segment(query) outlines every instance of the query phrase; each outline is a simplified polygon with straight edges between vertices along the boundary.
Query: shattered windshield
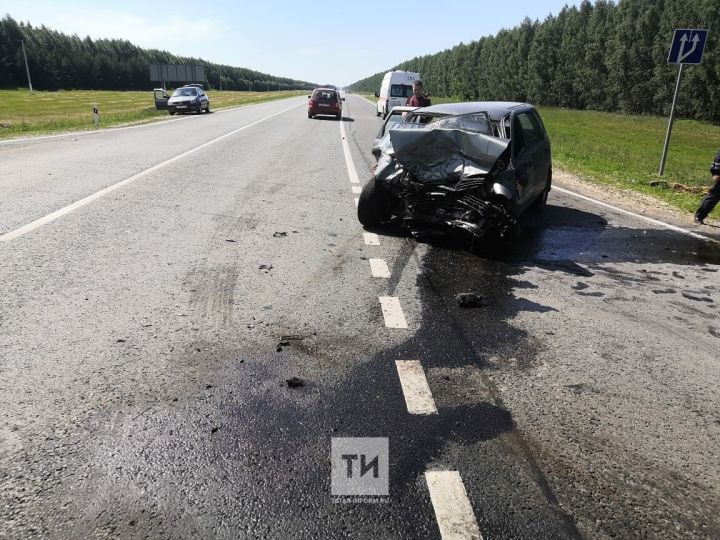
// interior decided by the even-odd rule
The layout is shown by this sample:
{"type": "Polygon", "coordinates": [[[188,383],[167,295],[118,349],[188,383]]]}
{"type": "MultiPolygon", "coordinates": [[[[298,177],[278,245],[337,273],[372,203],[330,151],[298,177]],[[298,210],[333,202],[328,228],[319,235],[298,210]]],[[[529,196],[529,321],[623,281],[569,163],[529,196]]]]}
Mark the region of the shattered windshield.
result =
{"type": "Polygon", "coordinates": [[[174,91],[172,96],[175,97],[193,97],[197,95],[197,90],[194,88],[179,88],[174,91]]]}
{"type": "Polygon", "coordinates": [[[492,136],[493,132],[491,121],[487,113],[483,112],[477,112],[468,114],[446,117],[441,117],[434,119],[426,125],[429,128],[454,129],[475,133],[479,133],[492,136]]]}

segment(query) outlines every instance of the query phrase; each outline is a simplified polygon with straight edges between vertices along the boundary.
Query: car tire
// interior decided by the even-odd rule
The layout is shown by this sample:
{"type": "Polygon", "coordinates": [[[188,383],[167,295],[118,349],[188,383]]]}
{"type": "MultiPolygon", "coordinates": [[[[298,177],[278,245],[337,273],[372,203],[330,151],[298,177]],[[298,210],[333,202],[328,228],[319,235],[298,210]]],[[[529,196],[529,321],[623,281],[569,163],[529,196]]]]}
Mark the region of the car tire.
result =
{"type": "Polygon", "coordinates": [[[382,118],[385,119],[387,118],[388,114],[388,112],[386,108],[383,111],[382,118]]]}
{"type": "Polygon", "coordinates": [[[309,119],[313,119],[314,117],[314,115],[309,112],[308,113],[308,117],[309,119]]]}
{"type": "Polygon", "coordinates": [[[548,196],[551,188],[552,174],[552,170],[549,168],[547,178],[546,185],[542,192],[533,202],[530,207],[533,211],[537,212],[541,212],[546,208],[547,204],[548,196]]]}
{"type": "Polygon", "coordinates": [[[361,192],[358,203],[357,211],[358,219],[364,227],[376,227],[390,220],[392,216],[393,204],[394,196],[386,189],[381,185],[376,182],[374,177],[366,183],[361,192]]]}

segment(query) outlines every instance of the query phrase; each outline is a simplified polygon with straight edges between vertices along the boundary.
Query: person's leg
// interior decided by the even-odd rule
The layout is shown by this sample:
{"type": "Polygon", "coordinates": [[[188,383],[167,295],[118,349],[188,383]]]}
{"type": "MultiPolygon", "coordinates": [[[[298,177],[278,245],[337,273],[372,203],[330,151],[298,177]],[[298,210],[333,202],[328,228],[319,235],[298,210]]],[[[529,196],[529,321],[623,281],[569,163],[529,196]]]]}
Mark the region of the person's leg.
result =
{"type": "Polygon", "coordinates": [[[707,194],[703,199],[695,215],[696,221],[702,221],[713,210],[720,200],[720,176],[715,176],[713,185],[709,190],[707,194]]]}

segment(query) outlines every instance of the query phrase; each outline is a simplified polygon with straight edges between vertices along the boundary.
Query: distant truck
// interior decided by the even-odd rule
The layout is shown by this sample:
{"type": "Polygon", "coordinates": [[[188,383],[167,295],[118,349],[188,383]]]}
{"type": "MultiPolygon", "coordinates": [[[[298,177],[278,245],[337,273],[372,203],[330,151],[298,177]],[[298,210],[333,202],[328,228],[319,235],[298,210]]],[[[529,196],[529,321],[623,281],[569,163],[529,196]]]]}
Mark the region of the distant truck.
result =
{"type": "Polygon", "coordinates": [[[413,82],[420,79],[420,74],[418,73],[403,71],[388,71],[384,77],[381,86],[380,91],[374,94],[378,98],[376,115],[385,118],[394,106],[405,106],[407,99],[411,96],[413,91],[412,86],[413,82]]]}

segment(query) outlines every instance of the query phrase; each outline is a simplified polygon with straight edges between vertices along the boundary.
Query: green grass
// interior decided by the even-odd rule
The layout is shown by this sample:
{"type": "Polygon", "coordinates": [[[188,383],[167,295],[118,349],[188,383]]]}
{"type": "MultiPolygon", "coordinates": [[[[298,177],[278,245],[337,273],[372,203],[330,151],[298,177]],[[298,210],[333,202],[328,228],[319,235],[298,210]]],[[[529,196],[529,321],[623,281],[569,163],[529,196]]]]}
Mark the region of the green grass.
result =
{"type": "MultiPolygon", "coordinates": [[[[673,190],[669,187],[651,186],[651,182],[662,180],[669,185],[676,183],[691,186],[709,187],[711,183],[708,169],[716,151],[720,148],[720,125],[690,120],[675,120],[664,176],[660,179],[658,172],[667,124],[667,118],[648,116],[636,116],[590,111],[583,111],[546,107],[540,107],[539,111],[543,119],[552,142],[553,160],[555,166],[574,173],[586,180],[597,184],[614,186],[647,194],[685,211],[694,212],[702,195],[673,190]]],[[[456,98],[431,97],[433,104],[456,102],[456,98]]],[[[360,94],[374,102],[373,94],[360,94]]]]}
{"type": "MultiPolygon", "coordinates": [[[[0,90],[0,140],[25,135],[43,134],[62,131],[94,129],[92,110],[93,103],[97,103],[100,113],[101,127],[106,127],[138,122],[147,122],[168,116],[167,111],[156,111],[152,91],[130,91],[126,92],[106,91],[77,91],[35,92],[31,94],[26,90],[0,90]]],[[[208,91],[212,110],[234,106],[250,104],[279,99],[297,95],[304,95],[306,91],[264,92],[208,91]]]]}

